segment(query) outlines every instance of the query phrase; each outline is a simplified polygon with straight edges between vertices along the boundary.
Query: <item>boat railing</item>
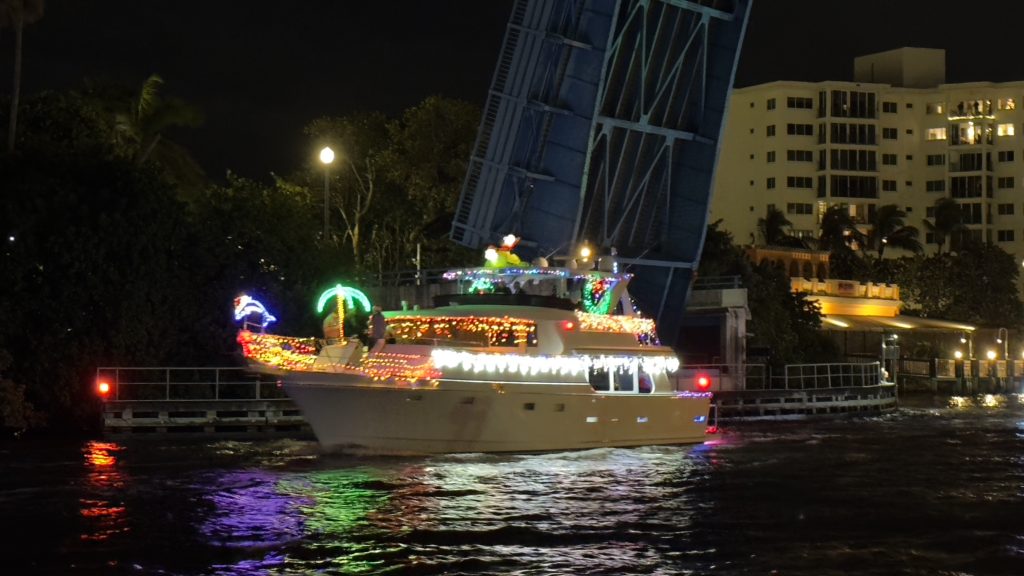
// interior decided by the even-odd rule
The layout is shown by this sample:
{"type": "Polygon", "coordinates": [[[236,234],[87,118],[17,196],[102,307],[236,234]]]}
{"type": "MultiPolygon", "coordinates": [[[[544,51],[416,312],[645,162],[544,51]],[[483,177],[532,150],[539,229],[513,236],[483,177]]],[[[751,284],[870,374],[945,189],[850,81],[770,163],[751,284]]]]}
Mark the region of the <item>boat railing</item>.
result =
{"type": "Polygon", "coordinates": [[[108,400],[142,402],[234,400],[271,400],[287,398],[275,377],[249,372],[246,368],[234,367],[99,367],[96,371],[96,383],[105,382],[110,386],[108,400]]]}

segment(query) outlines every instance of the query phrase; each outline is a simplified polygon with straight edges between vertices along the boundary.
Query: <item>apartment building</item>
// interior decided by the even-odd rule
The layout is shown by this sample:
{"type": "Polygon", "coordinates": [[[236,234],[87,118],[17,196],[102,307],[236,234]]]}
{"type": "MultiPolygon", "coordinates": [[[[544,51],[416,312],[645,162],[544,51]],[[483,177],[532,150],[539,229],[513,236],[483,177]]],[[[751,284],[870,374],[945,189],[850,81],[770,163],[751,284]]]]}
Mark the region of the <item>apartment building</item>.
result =
{"type": "MultiPolygon", "coordinates": [[[[797,236],[817,237],[819,220],[827,207],[842,204],[865,230],[876,207],[894,203],[907,213],[905,223],[919,227],[927,254],[938,249],[922,221],[933,217],[933,206],[937,198],[950,197],[960,204],[972,237],[993,242],[1019,258],[1024,257],[1024,109],[1024,82],[945,84],[945,51],[933,49],[905,48],[856,58],[853,81],[796,82],[780,81],[733,90],[711,204],[711,221],[723,219],[723,228],[731,232],[737,243],[758,244],[757,222],[772,205],[786,214],[797,236]]],[[[886,256],[903,256],[898,250],[886,250],[886,256]]]]}

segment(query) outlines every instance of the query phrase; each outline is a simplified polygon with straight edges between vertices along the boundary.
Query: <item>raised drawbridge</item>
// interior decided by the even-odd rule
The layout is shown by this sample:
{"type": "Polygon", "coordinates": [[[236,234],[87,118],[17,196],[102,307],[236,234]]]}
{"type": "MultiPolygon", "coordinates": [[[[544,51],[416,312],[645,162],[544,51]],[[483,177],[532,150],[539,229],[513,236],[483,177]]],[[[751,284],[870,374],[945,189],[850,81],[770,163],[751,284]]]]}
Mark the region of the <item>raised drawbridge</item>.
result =
{"type": "Polygon", "coordinates": [[[615,248],[619,262],[636,274],[631,291],[641,309],[657,319],[661,341],[674,345],[705,236],[712,182],[727,101],[750,8],[750,0],[517,0],[513,7],[453,223],[451,238],[461,244],[479,249],[511,232],[522,237],[521,247],[527,256],[561,253],[584,241],[605,251],[615,248]]]}

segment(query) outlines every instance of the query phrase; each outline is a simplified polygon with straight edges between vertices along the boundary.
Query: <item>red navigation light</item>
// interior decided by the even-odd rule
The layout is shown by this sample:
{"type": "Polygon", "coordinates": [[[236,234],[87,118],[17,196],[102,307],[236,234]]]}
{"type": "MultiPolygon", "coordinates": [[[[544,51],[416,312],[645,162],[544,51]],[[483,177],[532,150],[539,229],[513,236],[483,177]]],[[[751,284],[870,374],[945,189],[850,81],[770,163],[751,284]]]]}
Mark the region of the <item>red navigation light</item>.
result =
{"type": "Polygon", "coordinates": [[[567,331],[571,331],[575,328],[575,324],[573,321],[567,320],[562,322],[562,326],[563,330],[567,331]]]}
{"type": "Polygon", "coordinates": [[[108,396],[111,390],[111,386],[109,382],[105,380],[101,380],[97,382],[97,391],[100,396],[104,397],[108,396]]]}
{"type": "Polygon", "coordinates": [[[717,425],[711,425],[713,426],[708,426],[705,431],[705,433],[711,435],[716,434],[720,431],[717,425]]]}
{"type": "Polygon", "coordinates": [[[696,385],[698,390],[704,391],[708,389],[711,385],[711,381],[707,375],[701,374],[696,377],[696,385]]]}

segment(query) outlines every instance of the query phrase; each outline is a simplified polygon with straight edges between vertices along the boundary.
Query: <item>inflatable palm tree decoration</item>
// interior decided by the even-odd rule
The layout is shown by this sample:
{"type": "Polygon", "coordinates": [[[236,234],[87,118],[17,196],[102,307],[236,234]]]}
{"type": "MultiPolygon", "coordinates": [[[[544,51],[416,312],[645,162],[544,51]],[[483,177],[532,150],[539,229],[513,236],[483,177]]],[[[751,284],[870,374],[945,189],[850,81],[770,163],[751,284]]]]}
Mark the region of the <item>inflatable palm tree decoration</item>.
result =
{"type": "Polygon", "coordinates": [[[351,309],[354,308],[353,300],[358,301],[364,308],[365,312],[370,312],[371,304],[368,298],[362,291],[337,284],[321,294],[317,306],[318,313],[322,313],[328,301],[333,297],[335,298],[336,311],[339,333],[339,338],[344,338],[344,309],[346,305],[351,309]]]}

